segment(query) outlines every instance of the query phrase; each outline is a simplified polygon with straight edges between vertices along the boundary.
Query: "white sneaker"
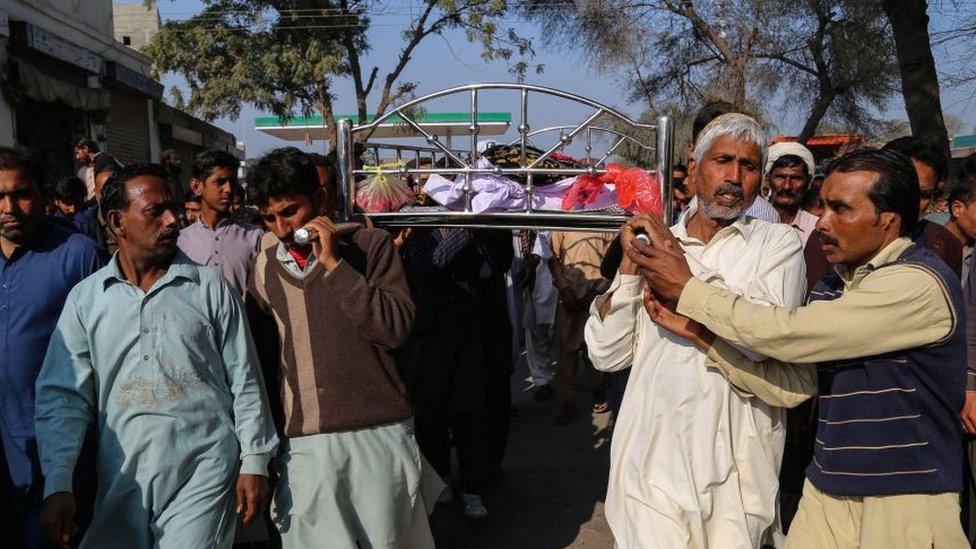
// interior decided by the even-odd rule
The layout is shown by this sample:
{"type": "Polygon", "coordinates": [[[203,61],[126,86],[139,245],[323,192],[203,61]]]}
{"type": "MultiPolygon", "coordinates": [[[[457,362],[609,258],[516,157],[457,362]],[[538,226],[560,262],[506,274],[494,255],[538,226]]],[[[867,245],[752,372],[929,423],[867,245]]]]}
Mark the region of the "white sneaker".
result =
{"type": "Polygon", "coordinates": [[[453,502],[455,498],[452,489],[449,487],[445,487],[445,488],[438,497],[436,503],[441,505],[445,505],[453,502]]]}
{"type": "Polygon", "coordinates": [[[466,517],[474,519],[481,519],[487,517],[488,511],[479,495],[464,493],[466,494],[462,494],[462,503],[463,511],[466,517]]]}

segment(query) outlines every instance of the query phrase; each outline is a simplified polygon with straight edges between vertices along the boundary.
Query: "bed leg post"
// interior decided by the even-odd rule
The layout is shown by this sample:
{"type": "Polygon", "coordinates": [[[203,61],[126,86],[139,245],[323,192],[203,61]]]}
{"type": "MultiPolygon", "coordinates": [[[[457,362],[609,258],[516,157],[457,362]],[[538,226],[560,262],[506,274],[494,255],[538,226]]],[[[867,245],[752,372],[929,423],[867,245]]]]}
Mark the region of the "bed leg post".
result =
{"type": "Polygon", "coordinates": [[[336,187],[337,192],[336,203],[339,217],[338,221],[349,221],[354,212],[355,202],[355,179],[353,175],[353,148],[351,120],[344,118],[337,122],[337,142],[336,146],[337,158],[337,173],[338,179],[336,187]]]}
{"type": "Polygon", "coordinates": [[[674,140],[674,125],[671,116],[665,114],[657,117],[656,163],[655,168],[659,178],[663,210],[664,222],[670,226],[673,215],[671,198],[672,186],[672,175],[674,140]]]}

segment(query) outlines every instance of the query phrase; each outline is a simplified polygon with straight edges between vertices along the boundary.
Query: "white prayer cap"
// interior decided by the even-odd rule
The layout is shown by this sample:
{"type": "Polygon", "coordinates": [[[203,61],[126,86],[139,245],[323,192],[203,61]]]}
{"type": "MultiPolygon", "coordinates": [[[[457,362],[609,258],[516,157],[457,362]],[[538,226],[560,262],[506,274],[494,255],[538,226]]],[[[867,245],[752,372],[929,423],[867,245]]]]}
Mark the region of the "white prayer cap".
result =
{"type": "Polygon", "coordinates": [[[806,165],[809,177],[812,178],[815,172],[815,161],[812,153],[808,148],[801,144],[796,142],[782,142],[771,145],[768,149],[768,155],[764,171],[765,175],[771,171],[773,163],[780,158],[787,155],[793,155],[799,157],[806,165]]]}

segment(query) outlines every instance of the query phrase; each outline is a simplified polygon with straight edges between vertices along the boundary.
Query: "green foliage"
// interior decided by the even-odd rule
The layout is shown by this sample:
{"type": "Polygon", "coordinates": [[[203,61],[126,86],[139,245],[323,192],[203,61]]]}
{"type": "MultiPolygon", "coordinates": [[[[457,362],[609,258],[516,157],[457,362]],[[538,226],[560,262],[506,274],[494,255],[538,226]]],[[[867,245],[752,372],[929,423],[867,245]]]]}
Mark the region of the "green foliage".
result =
{"type": "Polygon", "coordinates": [[[673,103],[681,110],[695,110],[708,100],[723,99],[751,112],[806,111],[812,131],[821,120],[843,123],[861,131],[874,132],[879,128],[875,114],[883,108],[897,82],[897,68],[884,17],[873,0],[584,0],[568,4],[541,0],[520,0],[520,13],[545,25],[544,45],[571,48],[581,47],[589,54],[596,68],[621,73],[629,84],[632,99],[645,101],[651,110],[660,109],[662,104],[673,103]]]}
{"type": "MultiPolygon", "coordinates": [[[[155,76],[170,72],[178,73],[185,78],[190,94],[184,106],[209,120],[221,116],[238,117],[244,103],[283,117],[312,114],[322,102],[328,100],[331,79],[343,72],[346,62],[344,51],[339,42],[341,35],[327,25],[338,21],[344,24],[368,24],[368,19],[356,13],[337,19],[329,14],[307,19],[300,10],[303,4],[322,6],[321,2],[296,2],[211,0],[201,13],[187,20],[167,22],[142,51],[152,59],[155,76]]],[[[364,49],[366,45],[361,31],[353,28],[364,49]]]]}
{"type": "Polygon", "coordinates": [[[322,113],[330,134],[334,137],[333,108],[337,79],[351,78],[360,122],[366,121],[370,101],[378,117],[403,98],[409,98],[418,84],[400,79],[418,45],[430,36],[440,36],[452,29],[462,30],[469,41],[480,44],[484,60],[502,60],[520,77],[533,68],[526,60],[534,54],[531,41],[501,27],[510,9],[507,0],[426,0],[412,11],[413,19],[403,33],[404,47],[383,78],[377,66],[368,69],[362,61],[371,48],[367,35],[372,15],[403,7],[374,0],[204,0],[204,11],[186,20],[167,22],[143,50],[152,60],[156,77],[172,72],[183,76],[190,91],[188,100],[174,93],[174,99],[208,120],[225,115],[236,120],[243,106],[249,104],[284,118],[322,113]]]}

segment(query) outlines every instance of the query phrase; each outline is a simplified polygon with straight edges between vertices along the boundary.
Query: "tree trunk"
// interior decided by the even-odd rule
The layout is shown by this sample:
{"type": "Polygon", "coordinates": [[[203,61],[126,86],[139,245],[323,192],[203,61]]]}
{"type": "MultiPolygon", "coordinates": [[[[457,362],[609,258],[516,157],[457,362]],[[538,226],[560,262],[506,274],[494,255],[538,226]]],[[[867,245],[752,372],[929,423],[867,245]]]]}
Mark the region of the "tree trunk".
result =
{"type": "Polygon", "coordinates": [[[337,143],[337,126],[335,121],[332,100],[327,86],[322,83],[317,85],[317,91],[318,97],[316,102],[316,106],[323,118],[323,125],[332,150],[335,150],[337,143]]]}
{"type": "Polygon", "coordinates": [[[837,95],[833,92],[829,91],[822,91],[813,105],[803,128],[799,134],[797,140],[801,144],[806,144],[810,137],[814,135],[828,108],[837,95]]]}
{"type": "Polygon", "coordinates": [[[934,59],[931,51],[928,31],[927,0],[882,0],[881,5],[891,25],[895,41],[897,57],[902,80],[902,92],[913,135],[929,139],[948,155],[949,151],[948,134],[944,123],[934,59]]]}

